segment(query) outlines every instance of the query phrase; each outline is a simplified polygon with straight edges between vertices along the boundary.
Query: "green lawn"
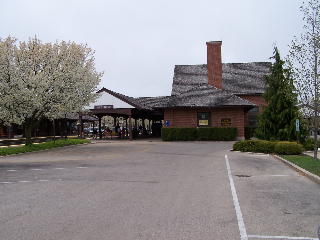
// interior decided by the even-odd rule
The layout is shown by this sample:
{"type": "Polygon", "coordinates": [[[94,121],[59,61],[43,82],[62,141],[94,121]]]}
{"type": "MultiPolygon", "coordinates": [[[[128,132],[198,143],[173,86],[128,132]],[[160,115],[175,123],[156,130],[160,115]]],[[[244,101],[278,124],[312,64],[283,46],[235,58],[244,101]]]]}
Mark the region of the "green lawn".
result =
{"type": "Polygon", "coordinates": [[[312,157],[303,155],[281,155],[281,157],[291,162],[308,171],[316,175],[320,176],[320,160],[314,160],[312,157]]]}
{"type": "Polygon", "coordinates": [[[67,139],[65,140],[59,140],[46,142],[37,144],[33,144],[30,146],[23,146],[13,147],[1,148],[0,151],[0,157],[1,155],[3,156],[8,155],[21,153],[38,151],[42,150],[71,145],[90,143],[90,141],[85,139],[67,139]]]}

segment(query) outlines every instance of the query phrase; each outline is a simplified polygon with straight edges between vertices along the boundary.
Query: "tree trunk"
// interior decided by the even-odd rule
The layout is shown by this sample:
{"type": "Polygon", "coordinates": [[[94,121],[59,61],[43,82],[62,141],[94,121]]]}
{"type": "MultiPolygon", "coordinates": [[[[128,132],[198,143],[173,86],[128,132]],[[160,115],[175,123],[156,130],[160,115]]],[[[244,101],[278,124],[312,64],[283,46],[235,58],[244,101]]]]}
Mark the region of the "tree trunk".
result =
{"type": "Polygon", "coordinates": [[[27,121],[26,119],[25,126],[25,136],[26,140],[25,141],[25,145],[32,145],[32,132],[33,126],[32,119],[28,119],[27,121]]]}
{"type": "Polygon", "coordinates": [[[52,122],[53,128],[53,140],[55,143],[56,138],[56,134],[55,123],[55,119],[51,120],[54,122],[52,122]]]}
{"type": "Polygon", "coordinates": [[[318,149],[317,140],[317,129],[315,126],[314,131],[314,146],[315,144],[314,151],[314,159],[317,160],[317,153],[318,149]]]}

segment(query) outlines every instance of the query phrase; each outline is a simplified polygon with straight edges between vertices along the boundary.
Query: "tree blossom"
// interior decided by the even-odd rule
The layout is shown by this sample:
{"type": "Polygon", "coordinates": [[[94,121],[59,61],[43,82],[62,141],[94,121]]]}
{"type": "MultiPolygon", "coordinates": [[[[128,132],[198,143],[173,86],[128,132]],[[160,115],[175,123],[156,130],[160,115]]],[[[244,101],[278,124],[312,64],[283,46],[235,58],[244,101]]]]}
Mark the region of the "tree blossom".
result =
{"type": "Polygon", "coordinates": [[[30,143],[31,135],[31,131],[36,122],[43,118],[54,119],[64,116],[67,113],[79,112],[97,98],[96,90],[103,74],[96,71],[94,61],[94,51],[86,45],[63,41],[54,43],[43,43],[35,37],[26,42],[18,42],[15,38],[10,37],[0,40],[0,120],[4,125],[17,124],[25,124],[27,143],[30,143]]]}

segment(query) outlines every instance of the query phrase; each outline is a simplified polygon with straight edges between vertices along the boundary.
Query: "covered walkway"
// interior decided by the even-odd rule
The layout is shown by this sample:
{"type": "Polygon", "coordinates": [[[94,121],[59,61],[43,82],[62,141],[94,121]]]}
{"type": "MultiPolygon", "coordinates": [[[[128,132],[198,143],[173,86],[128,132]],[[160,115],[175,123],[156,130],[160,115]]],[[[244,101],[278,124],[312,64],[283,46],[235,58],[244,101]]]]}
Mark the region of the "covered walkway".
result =
{"type": "MultiPolygon", "coordinates": [[[[103,87],[98,93],[100,93],[100,97],[92,104],[88,107],[88,112],[80,114],[79,123],[80,121],[83,137],[83,122],[82,120],[83,116],[89,115],[98,118],[98,131],[97,135],[101,139],[109,134],[112,136],[110,131],[114,130],[120,137],[132,140],[139,136],[139,131],[142,135],[146,135],[151,132],[153,137],[160,137],[163,117],[163,111],[155,108],[156,105],[161,103],[167,99],[167,97],[153,97],[133,98],[110,90],[103,87]],[[102,118],[105,116],[109,116],[113,118],[113,126],[102,126],[102,118]]],[[[95,126],[93,126],[94,130],[95,126]]]]}

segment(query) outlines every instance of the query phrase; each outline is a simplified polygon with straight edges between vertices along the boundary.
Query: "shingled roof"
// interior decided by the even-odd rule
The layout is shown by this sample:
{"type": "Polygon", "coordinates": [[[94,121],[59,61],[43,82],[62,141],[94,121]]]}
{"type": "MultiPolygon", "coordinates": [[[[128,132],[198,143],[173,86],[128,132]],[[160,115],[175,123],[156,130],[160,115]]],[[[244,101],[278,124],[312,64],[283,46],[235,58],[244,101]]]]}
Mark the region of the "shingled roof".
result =
{"type": "Polygon", "coordinates": [[[161,107],[207,107],[230,106],[243,106],[252,107],[256,105],[229,92],[229,91],[218,89],[212,86],[208,85],[203,85],[191,89],[178,95],[171,96],[167,103],[163,103],[165,104],[161,107]]]}
{"type": "Polygon", "coordinates": [[[170,97],[170,96],[149,97],[140,97],[136,98],[125,95],[111,90],[106,88],[103,88],[96,93],[105,92],[106,92],[112,95],[129,104],[140,110],[151,110],[155,108],[160,106],[164,106],[168,101],[170,97]]]}
{"type": "Polygon", "coordinates": [[[138,109],[150,110],[158,108],[179,107],[207,107],[230,106],[241,106],[252,107],[256,105],[254,104],[238,96],[238,95],[253,94],[262,94],[265,90],[265,76],[270,73],[271,62],[255,62],[251,63],[226,63],[222,64],[222,85],[223,89],[218,89],[208,84],[207,69],[207,64],[199,65],[175,65],[171,96],[149,97],[142,97],[134,98],[103,88],[98,92],[105,91],[135,107],[138,109]]]}
{"type": "MultiPolygon", "coordinates": [[[[222,85],[223,89],[229,91],[234,94],[240,95],[251,94],[260,94],[264,93],[265,89],[265,75],[270,73],[271,62],[253,62],[251,63],[222,63],[222,85]]],[[[207,68],[207,64],[202,65],[177,65],[175,66],[173,82],[171,95],[178,95],[199,86],[208,86],[207,68]]]]}
{"type": "Polygon", "coordinates": [[[158,97],[143,97],[135,98],[135,101],[139,103],[141,105],[145,106],[145,108],[152,109],[161,107],[166,106],[171,97],[172,96],[160,96],[158,97]]]}
{"type": "Polygon", "coordinates": [[[151,108],[149,108],[143,104],[142,104],[133,97],[130,97],[126,95],[116,92],[106,88],[102,88],[96,93],[106,92],[116,97],[132,106],[133,106],[138,109],[150,109],[151,111],[151,108]]]}

